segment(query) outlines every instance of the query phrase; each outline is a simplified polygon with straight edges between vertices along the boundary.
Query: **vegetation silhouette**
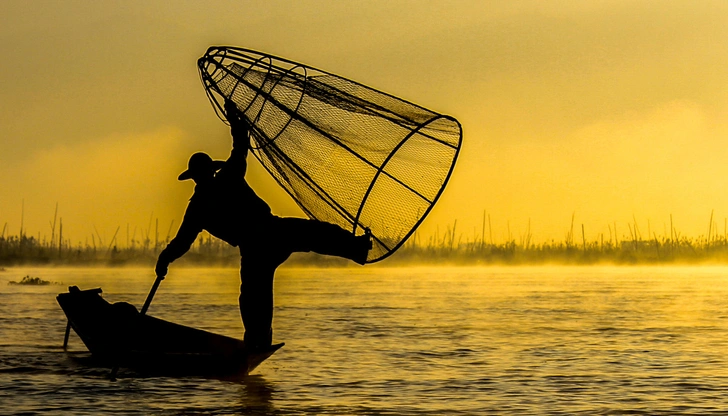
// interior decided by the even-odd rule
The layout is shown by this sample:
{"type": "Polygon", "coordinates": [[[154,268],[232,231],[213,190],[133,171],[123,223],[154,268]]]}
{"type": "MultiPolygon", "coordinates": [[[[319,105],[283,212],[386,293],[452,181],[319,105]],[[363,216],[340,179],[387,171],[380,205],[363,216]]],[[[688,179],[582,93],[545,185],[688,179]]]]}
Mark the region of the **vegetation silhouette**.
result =
{"type": "MultiPolygon", "coordinates": [[[[695,237],[685,236],[673,231],[672,235],[653,235],[650,240],[638,235],[628,235],[621,239],[612,238],[583,239],[576,241],[567,233],[565,240],[536,243],[528,235],[493,242],[488,238],[470,238],[453,231],[451,226],[443,233],[425,236],[417,232],[393,255],[384,263],[368,266],[379,267],[429,265],[527,265],[550,264],[579,265],[602,264],[630,265],[651,264],[698,264],[703,263],[728,264],[728,238],[723,234],[702,235],[695,237]]],[[[74,247],[71,240],[65,240],[59,252],[57,241],[53,243],[35,236],[0,236],[0,265],[6,267],[23,265],[84,266],[135,266],[144,267],[153,265],[158,254],[168,241],[167,239],[155,243],[132,241],[127,245],[108,249],[77,243],[74,247]]],[[[238,267],[240,260],[239,250],[203,231],[184,257],[176,261],[176,265],[200,267],[238,267]]],[[[293,253],[282,267],[346,267],[352,264],[348,260],[335,257],[310,253],[293,253]]]]}
{"type": "Polygon", "coordinates": [[[7,283],[10,285],[17,285],[40,286],[44,286],[53,284],[54,285],[62,285],[62,282],[53,282],[42,279],[38,277],[33,277],[26,275],[19,281],[11,281],[7,283]]]}

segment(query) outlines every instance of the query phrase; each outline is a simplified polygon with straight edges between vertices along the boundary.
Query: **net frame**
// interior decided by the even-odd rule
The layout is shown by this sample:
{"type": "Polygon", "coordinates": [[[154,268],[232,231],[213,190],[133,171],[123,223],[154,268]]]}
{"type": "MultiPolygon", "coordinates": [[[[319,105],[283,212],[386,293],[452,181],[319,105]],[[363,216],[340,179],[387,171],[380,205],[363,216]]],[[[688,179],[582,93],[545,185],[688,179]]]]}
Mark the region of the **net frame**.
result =
{"type": "Polygon", "coordinates": [[[317,209],[294,192],[294,180],[311,191],[341,217],[338,225],[349,225],[354,234],[363,234],[365,229],[371,230],[372,238],[378,249],[370,251],[367,263],[383,260],[403,245],[427,216],[443,192],[452,174],[462,144],[462,129],[460,123],[453,117],[436,113],[418,105],[340,76],[286,59],[252,50],[228,46],[212,46],[198,61],[199,74],[209,100],[217,116],[228,125],[224,109],[224,99],[232,99],[252,126],[253,141],[251,152],[310,219],[321,219],[317,209]],[[293,122],[300,123],[345,150],[365,164],[376,170],[359,202],[355,213],[345,207],[302,168],[277,146],[276,141],[293,122]],[[351,106],[350,110],[385,119],[408,132],[394,145],[383,160],[375,162],[363,156],[334,134],[323,130],[318,124],[310,121],[298,112],[307,94],[317,94],[318,99],[332,98],[351,106]],[[408,142],[415,137],[423,137],[451,148],[451,159],[434,196],[428,197],[384,169],[408,142]],[[409,229],[393,241],[391,237],[381,239],[376,224],[363,224],[362,215],[373,191],[381,180],[392,181],[428,203],[426,209],[417,212],[409,229]],[[317,81],[322,77],[331,77],[344,81],[364,91],[416,110],[422,118],[408,117],[376,102],[370,101],[317,81]],[[288,120],[280,126],[277,133],[264,132],[258,124],[268,104],[288,115],[288,120]],[[273,93],[281,82],[300,89],[300,96],[289,105],[279,102],[273,93]],[[422,132],[427,129],[437,128],[438,123],[448,123],[448,128],[456,130],[457,140],[453,143],[422,132]],[[234,95],[240,85],[256,93],[251,97],[242,97],[234,95]],[[245,77],[252,73],[265,75],[258,86],[245,77]],[[235,86],[222,86],[217,84],[228,76],[235,78],[235,86]],[[290,178],[289,170],[295,174],[296,178],[290,178]],[[254,106],[260,106],[256,114],[254,106]]]}

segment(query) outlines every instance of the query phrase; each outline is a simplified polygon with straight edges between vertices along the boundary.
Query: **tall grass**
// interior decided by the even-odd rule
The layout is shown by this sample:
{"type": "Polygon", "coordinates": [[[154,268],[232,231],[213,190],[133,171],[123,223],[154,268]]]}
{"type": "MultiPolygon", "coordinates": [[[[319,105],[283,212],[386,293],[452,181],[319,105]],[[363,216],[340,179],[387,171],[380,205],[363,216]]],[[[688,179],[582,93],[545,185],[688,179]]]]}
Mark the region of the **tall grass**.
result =
{"type": "Polygon", "coordinates": [[[684,236],[675,229],[670,215],[670,231],[659,237],[648,220],[647,235],[643,235],[636,219],[626,225],[629,235],[619,236],[616,222],[608,225],[608,238],[603,233],[591,240],[586,237],[584,224],[577,225],[573,213],[570,226],[563,241],[534,242],[529,219],[526,232],[517,239],[512,236],[509,223],[505,241],[493,243],[492,230],[488,216],[489,239],[485,237],[485,216],[479,239],[474,229],[472,238],[465,238],[461,235],[455,236],[456,222],[441,236],[437,233],[424,241],[416,236],[406,243],[392,258],[395,263],[416,263],[433,264],[438,263],[461,264],[498,264],[517,265],[540,264],[636,264],[728,263],[728,219],[724,220],[724,233],[720,235],[711,212],[707,235],[692,237],[684,236]],[[580,233],[575,235],[575,229],[580,233]]]}
{"type": "MultiPolygon", "coordinates": [[[[139,240],[135,236],[127,239],[126,244],[122,246],[118,241],[119,226],[111,240],[105,242],[99,232],[94,228],[95,233],[83,242],[74,243],[69,239],[63,239],[61,220],[58,238],[47,240],[39,235],[35,236],[28,235],[21,231],[19,235],[6,236],[4,232],[0,234],[0,265],[5,266],[24,264],[74,265],[154,265],[158,255],[170,240],[169,232],[165,240],[160,240],[156,235],[153,239],[148,233],[139,240]]],[[[185,256],[178,263],[203,264],[240,264],[238,249],[203,232],[185,256]]],[[[51,235],[55,236],[55,229],[51,235]]]]}
{"type": "MultiPolygon", "coordinates": [[[[492,264],[517,265],[540,264],[635,264],[728,263],[728,220],[724,220],[724,233],[720,235],[712,211],[706,235],[692,238],[683,235],[674,228],[671,215],[669,234],[666,229],[663,236],[658,236],[648,221],[647,234],[643,234],[636,220],[626,225],[627,235],[619,236],[616,222],[608,226],[608,236],[601,234],[595,239],[587,239],[583,224],[576,224],[574,214],[563,241],[534,242],[530,219],[526,232],[514,239],[508,222],[505,241],[494,242],[490,216],[484,213],[481,230],[474,229],[471,237],[459,232],[457,219],[442,234],[437,226],[435,233],[427,236],[417,232],[392,256],[381,265],[444,264],[483,265],[492,264]]],[[[126,226],[125,244],[120,244],[119,233],[121,226],[117,228],[111,240],[105,241],[97,230],[82,242],[73,242],[63,236],[63,221],[55,216],[51,224],[51,237],[27,235],[22,227],[18,235],[6,235],[7,222],[0,233],[0,267],[25,264],[74,265],[135,265],[152,266],[160,252],[170,240],[173,227],[171,222],[165,238],[159,238],[159,222],[150,216],[149,225],[138,234],[137,227],[130,235],[130,225],[126,226]]],[[[238,266],[240,260],[238,249],[203,232],[189,251],[175,264],[238,266]]],[[[345,260],[311,254],[295,253],[288,264],[307,265],[330,265],[339,266],[350,264],[345,260]]]]}

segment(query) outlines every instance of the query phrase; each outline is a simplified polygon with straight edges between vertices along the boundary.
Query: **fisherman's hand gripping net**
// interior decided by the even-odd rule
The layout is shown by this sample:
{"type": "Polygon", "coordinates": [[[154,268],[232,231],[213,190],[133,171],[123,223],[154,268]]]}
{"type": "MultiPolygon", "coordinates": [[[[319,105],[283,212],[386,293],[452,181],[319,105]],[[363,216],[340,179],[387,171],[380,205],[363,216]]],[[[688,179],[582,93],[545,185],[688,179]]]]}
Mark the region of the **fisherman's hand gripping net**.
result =
{"type": "Polygon", "coordinates": [[[311,218],[336,224],[359,235],[370,229],[374,243],[366,262],[375,262],[388,256],[403,244],[430,211],[442,192],[450,176],[461,145],[462,133],[460,125],[454,118],[438,114],[411,103],[338,76],[287,60],[245,49],[230,47],[211,47],[197,63],[207,93],[219,117],[225,121],[224,100],[231,99],[252,125],[252,153],[311,218]]]}

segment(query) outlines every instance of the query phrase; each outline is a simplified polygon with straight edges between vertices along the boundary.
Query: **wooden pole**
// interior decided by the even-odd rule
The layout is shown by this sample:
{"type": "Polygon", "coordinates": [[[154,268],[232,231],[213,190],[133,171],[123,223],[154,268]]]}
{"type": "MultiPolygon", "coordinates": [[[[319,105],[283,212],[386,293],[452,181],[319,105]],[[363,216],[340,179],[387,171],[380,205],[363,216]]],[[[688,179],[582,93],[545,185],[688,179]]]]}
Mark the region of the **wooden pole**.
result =
{"type": "Polygon", "coordinates": [[[573,244],[573,228],[574,224],[575,212],[573,212],[572,215],[571,223],[569,231],[567,234],[567,239],[566,243],[567,247],[571,247],[573,244]]]}
{"type": "Polygon", "coordinates": [[[20,233],[20,237],[22,243],[23,232],[24,222],[24,199],[22,200],[21,209],[21,216],[20,233]]]}
{"type": "Polygon", "coordinates": [[[71,326],[70,320],[69,320],[66,327],[63,346],[64,351],[67,350],[67,347],[69,339],[71,326]]]}
{"type": "Polygon", "coordinates": [[[62,217],[60,218],[59,235],[59,249],[58,254],[59,252],[59,259],[62,255],[62,244],[63,240],[62,235],[63,232],[62,217]]]}
{"type": "Polygon", "coordinates": [[[485,241],[484,237],[485,233],[486,211],[487,210],[483,210],[482,233],[481,231],[481,249],[483,249],[485,245],[485,241]]]}
{"type": "Polygon", "coordinates": [[[142,308],[140,313],[143,315],[146,314],[147,311],[159,286],[161,282],[166,277],[162,276],[157,276],[149,293],[142,308]]]}
{"type": "Polygon", "coordinates": [[[168,243],[170,240],[171,231],[173,227],[174,223],[174,219],[172,219],[169,227],[168,232],[165,239],[165,243],[168,243]]]}
{"type": "Polygon", "coordinates": [[[118,226],[116,231],[111,240],[109,246],[107,250],[107,253],[111,251],[113,243],[114,243],[120,228],[120,226],[118,226]]]}
{"type": "Polygon", "coordinates": [[[151,231],[151,227],[153,216],[153,211],[150,215],[150,218],[147,230],[144,244],[144,252],[146,253],[147,250],[150,243],[150,239],[149,236],[151,231]]]}
{"type": "Polygon", "coordinates": [[[56,204],[54,215],[54,219],[52,225],[51,247],[51,249],[52,249],[55,242],[55,232],[57,216],[58,208],[58,201],[56,204]]]}
{"type": "Polygon", "coordinates": [[[457,218],[454,222],[451,238],[450,243],[450,251],[454,250],[453,249],[453,245],[455,237],[455,232],[457,224],[457,218]]]}

